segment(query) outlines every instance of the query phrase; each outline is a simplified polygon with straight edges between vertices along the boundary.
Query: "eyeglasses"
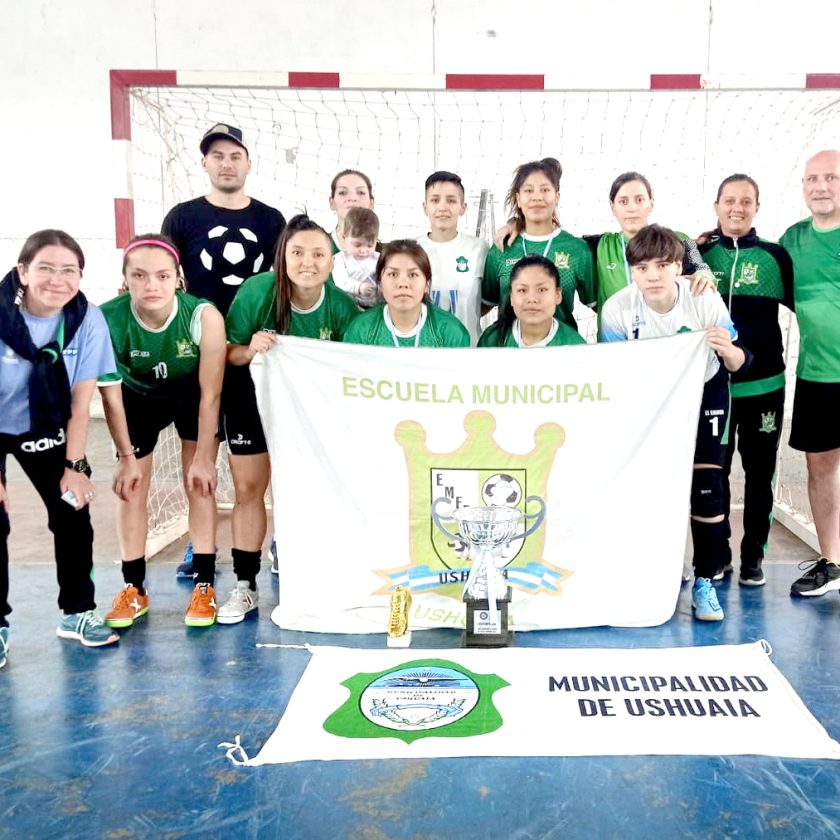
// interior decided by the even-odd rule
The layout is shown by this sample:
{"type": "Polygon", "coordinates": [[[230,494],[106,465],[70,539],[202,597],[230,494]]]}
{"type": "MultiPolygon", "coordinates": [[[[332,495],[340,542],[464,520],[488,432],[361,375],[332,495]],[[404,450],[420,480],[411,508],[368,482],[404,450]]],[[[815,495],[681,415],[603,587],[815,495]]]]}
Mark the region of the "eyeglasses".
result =
{"type": "Polygon", "coordinates": [[[44,263],[40,263],[33,266],[31,270],[37,275],[42,278],[50,278],[57,274],[61,279],[68,280],[76,279],[81,277],[82,273],[81,269],[75,266],[67,266],[57,267],[44,263]]]}

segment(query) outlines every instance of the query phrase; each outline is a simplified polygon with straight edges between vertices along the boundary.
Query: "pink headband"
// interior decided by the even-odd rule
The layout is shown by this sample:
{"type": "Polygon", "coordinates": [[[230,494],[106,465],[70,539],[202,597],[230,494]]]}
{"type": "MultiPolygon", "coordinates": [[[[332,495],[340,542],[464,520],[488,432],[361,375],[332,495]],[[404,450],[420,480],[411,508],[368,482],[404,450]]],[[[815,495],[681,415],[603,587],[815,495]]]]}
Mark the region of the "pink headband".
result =
{"type": "Polygon", "coordinates": [[[180,264],[180,256],[178,250],[173,246],[163,241],[155,239],[143,239],[132,242],[125,247],[124,252],[124,257],[133,250],[139,247],[148,246],[159,247],[164,249],[171,253],[175,258],[177,263],[180,264]]]}

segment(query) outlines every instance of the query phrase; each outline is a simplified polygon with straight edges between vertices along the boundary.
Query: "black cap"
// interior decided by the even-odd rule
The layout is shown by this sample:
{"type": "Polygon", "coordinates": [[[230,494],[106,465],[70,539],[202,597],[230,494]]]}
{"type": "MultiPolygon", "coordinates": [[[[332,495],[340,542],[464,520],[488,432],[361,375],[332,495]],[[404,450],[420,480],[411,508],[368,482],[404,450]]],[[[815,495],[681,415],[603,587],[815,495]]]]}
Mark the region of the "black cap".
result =
{"type": "Polygon", "coordinates": [[[200,143],[200,150],[202,155],[206,155],[211,144],[214,140],[221,139],[226,139],[236,143],[242,147],[247,153],[248,149],[244,141],[242,130],[240,128],[226,124],[218,123],[211,127],[203,136],[200,143]]]}

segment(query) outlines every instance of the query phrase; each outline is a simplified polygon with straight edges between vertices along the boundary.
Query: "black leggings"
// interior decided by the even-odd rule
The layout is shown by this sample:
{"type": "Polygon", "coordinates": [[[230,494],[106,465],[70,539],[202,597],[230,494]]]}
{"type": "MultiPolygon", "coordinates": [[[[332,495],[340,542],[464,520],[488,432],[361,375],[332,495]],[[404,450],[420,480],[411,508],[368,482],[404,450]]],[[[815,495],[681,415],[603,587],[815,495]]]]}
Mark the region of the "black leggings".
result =
{"type": "MultiPolygon", "coordinates": [[[[6,485],[6,455],[14,455],[47,507],[49,529],[53,533],[59,590],[58,605],[67,614],[82,612],[95,608],[93,574],[93,534],[88,506],[78,511],[61,499],[60,481],[63,476],[66,453],[65,435],[62,431],[57,438],[34,438],[30,435],[14,436],[0,433],[0,480],[6,485]]],[[[0,507],[0,626],[8,626],[7,616],[11,611],[8,601],[9,575],[8,537],[10,532],[10,522],[6,507],[0,507]]],[[[12,497],[9,502],[14,505],[15,501],[12,497]]]]}
{"type": "MultiPolygon", "coordinates": [[[[724,468],[728,479],[737,442],[745,477],[743,524],[744,534],[740,549],[741,562],[753,563],[764,558],[772,522],[774,494],[774,479],[778,447],[781,434],[784,408],[784,388],[766,394],[733,398],[728,443],[724,468]]],[[[726,520],[729,534],[728,520],[730,509],[729,486],[727,481],[726,520]]]]}

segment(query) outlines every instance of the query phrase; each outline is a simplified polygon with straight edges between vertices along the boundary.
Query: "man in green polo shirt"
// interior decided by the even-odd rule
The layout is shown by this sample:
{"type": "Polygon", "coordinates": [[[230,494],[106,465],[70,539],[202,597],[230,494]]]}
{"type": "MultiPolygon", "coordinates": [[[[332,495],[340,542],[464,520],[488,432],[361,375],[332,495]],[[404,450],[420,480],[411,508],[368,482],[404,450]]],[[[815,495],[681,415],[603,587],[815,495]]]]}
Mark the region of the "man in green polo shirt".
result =
{"type": "Polygon", "coordinates": [[[821,151],[807,161],[804,179],[804,198],[812,216],[790,227],[779,241],[790,253],[794,264],[794,298],[801,339],[790,441],[791,447],[806,452],[809,497],[821,553],[819,560],[791,586],[791,595],[817,596],[840,587],[840,150],[821,151]]]}

